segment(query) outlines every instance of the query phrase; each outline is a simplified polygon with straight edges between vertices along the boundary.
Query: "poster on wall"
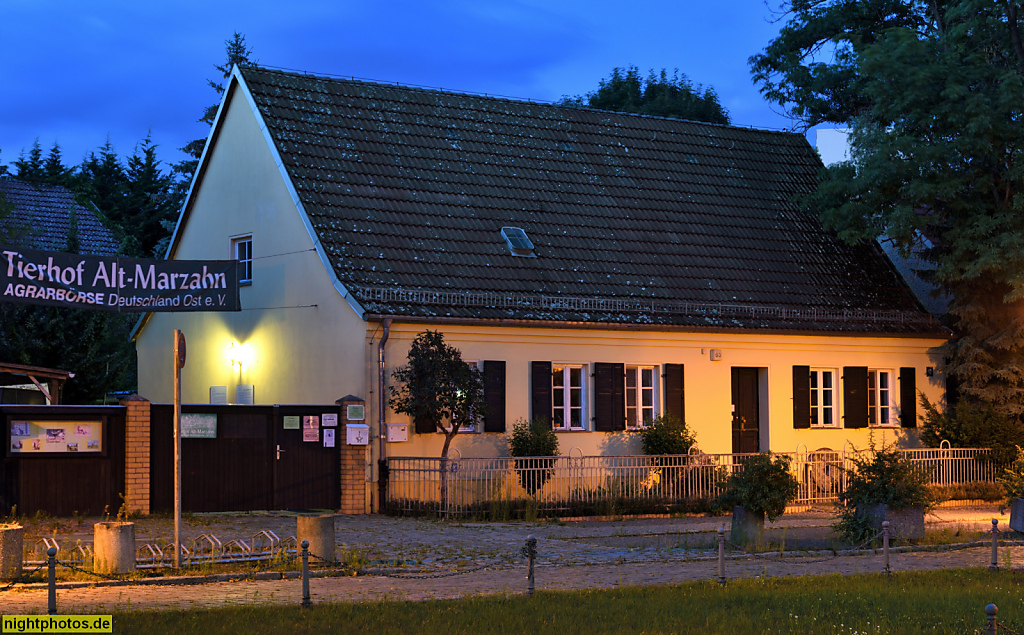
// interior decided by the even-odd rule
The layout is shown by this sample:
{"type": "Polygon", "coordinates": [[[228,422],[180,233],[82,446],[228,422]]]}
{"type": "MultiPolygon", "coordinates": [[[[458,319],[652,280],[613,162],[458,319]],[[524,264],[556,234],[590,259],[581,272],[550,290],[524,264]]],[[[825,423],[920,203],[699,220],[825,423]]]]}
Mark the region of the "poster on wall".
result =
{"type": "Polygon", "coordinates": [[[323,431],[323,446],[326,448],[331,448],[335,447],[335,429],[326,429],[326,427],[323,431]]]}
{"type": "Polygon", "coordinates": [[[321,415],[323,427],[336,427],[338,422],[338,415],[335,413],[325,413],[321,415]]]}
{"type": "Polygon", "coordinates": [[[101,421],[14,420],[10,422],[8,444],[9,454],[38,454],[103,453],[103,426],[101,421]]]}
{"type": "Polygon", "coordinates": [[[300,416],[283,416],[283,429],[300,429],[300,416]]]}
{"type": "Polygon", "coordinates": [[[302,416],[303,442],[319,442],[319,416],[313,415],[302,416]]]}

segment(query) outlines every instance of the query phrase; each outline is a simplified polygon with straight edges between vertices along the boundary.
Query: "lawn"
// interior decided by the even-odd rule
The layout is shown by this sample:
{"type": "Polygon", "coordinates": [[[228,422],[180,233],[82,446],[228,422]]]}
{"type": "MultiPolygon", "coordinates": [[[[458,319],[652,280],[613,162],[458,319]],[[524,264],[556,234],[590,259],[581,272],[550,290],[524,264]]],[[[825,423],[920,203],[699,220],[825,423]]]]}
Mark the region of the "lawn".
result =
{"type": "Polygon", "coordinates": [[[985,621],[984,607],[989,602],[999,605],[1000,624],[1024,632],[1024,572],[973,569],[918,573],[902,573],[887,577],[880,574],[730,581],[724,589],[711,581],[664,587],[636,587],[609,591],[539,592],[533,597],[481,597],[449,601],[316,605],[308,609],[254,605],[203,611],[129,612],[114,614],[114,633],[161,633],[285,633],[292,635],[332,632],[389,634],[436,633],[555,633],[559,635],[614,633],[961,633],[979,633],[985,621]]]}

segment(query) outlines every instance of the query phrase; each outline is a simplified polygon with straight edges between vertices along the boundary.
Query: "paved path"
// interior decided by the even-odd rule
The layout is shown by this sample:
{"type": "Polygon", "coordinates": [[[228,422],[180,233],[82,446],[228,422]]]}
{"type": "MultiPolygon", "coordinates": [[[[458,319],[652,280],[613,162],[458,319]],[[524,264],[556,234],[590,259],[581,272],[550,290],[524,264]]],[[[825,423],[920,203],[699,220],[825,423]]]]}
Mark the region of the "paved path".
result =
{"type": "MultiPolygon", "coordinates": [[[[381,562],[401,561],[425,575],[467,570],[471,572],[439,578],[391,577],[380,575],[312,579],[311,591],[313,602],[439,599],[485,594],[512,594],[526,592],[526,566],[517,554],[525,536],[531,532],[538,537],[540,555],[536,576],[537,590],[555,590],[668,584],[717,578],[717,558],[698,544],[729,519],[701,517],[567,523],[441,523],[418,520],[371,516],[338,518],[339,545],[371,551],[381,562]],[[488,569],[472,571],[485,564],[495,565],[488,569]]],[[[58,610],[62,613],[92,613],[132,608],[181,609],[251,603],[298,604],[301,598],[301,581],[295,580],[225,582],[200,585],[135,585],[58,589],[58,610]]],[[[883,569],[881,552],[839,557],[731,558],[725,563],[728,578],[865,573],[883,569]]],[[[986,546],[958,550],[892,553],[891,564],[894,571],[929,570],[989,565],[991,549],[986,546]]],[[[929,529],[944,529],[949,532],[990,529],[992,517],[999,517],[994,507],[962,510],[947,508],[929,517],[929,529]]],[[[46,612],[46,589],[16,589],[0,593],[0,606],[3,613],[46,612]]],[[[831,518],[826,514],[813,512],[785,516],[774,525],[776,531],[826,531],[831,518]]],[[[1024,547],[1005,547],[1000,550],[1001,567],[1024,566],[1024,547]]],[[[219,531],[227,531],[230,522],[217,519],[219,531]]],[[[273,522],[285,524],[291,521],[273,517],[273,522]]]]}

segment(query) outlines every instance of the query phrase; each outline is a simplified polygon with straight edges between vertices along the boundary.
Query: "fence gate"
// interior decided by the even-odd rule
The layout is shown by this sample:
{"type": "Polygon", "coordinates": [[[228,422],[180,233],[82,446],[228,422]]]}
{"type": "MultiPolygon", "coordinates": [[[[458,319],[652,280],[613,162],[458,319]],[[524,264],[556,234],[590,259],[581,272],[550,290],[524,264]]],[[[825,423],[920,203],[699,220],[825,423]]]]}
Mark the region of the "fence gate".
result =
{"type": "MultiPolygon", "coordinates": [[[[339,509],[341,496],[339,444],[336,439],[334,447],[325,447],[323,427],[318,425],[315,441],[304,441],[303,420],[312,416],[320,424],[324,414],[338,414],[338,406],[224,406],[182,405],[183,420],[189,415],[216,415],[216,430],[214,438],[190,438],[182,436],[182,510],[189,512],[235,511],[282,509],[339,509]]],[[[173,406],[169,404],[153,404],[151,413],[151,510],[155,512],[173,510],[173,406]]]]}

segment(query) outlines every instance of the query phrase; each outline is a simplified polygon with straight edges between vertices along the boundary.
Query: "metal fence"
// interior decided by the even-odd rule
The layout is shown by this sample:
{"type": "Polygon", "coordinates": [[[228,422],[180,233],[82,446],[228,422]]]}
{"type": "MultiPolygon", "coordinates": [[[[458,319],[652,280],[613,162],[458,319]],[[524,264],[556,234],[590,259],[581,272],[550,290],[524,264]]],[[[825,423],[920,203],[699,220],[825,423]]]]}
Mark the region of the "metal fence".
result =
{"type": "MultiPolygon", "coordinates": [[[[388,461],[387,508],[397,512],[437,512],[450,515],[484,512],[496,505],[517,501],[528,502],[539,510],[587,513],[610,503],[617,503],[617,509],[665,507],[709,499],[720,493],[720,481],[734,471],[741,470],[746,454],[713,454],[695,453],[688,455],[658,456],[589,456],[465,458],[390,457],[388,461]]],[[[849,472],[854,466],[854,458],[868,456],[867,451],[847,452],[779,453],[790,457],[792,472],[800,486],[795,506],[834,502],[845,489],[849,472]]],[[[988,449],[941,449],[902,449],[901,454],[926,473],[930,485],[953,485],[994,481],[1000,469],[988,449]]]]}

